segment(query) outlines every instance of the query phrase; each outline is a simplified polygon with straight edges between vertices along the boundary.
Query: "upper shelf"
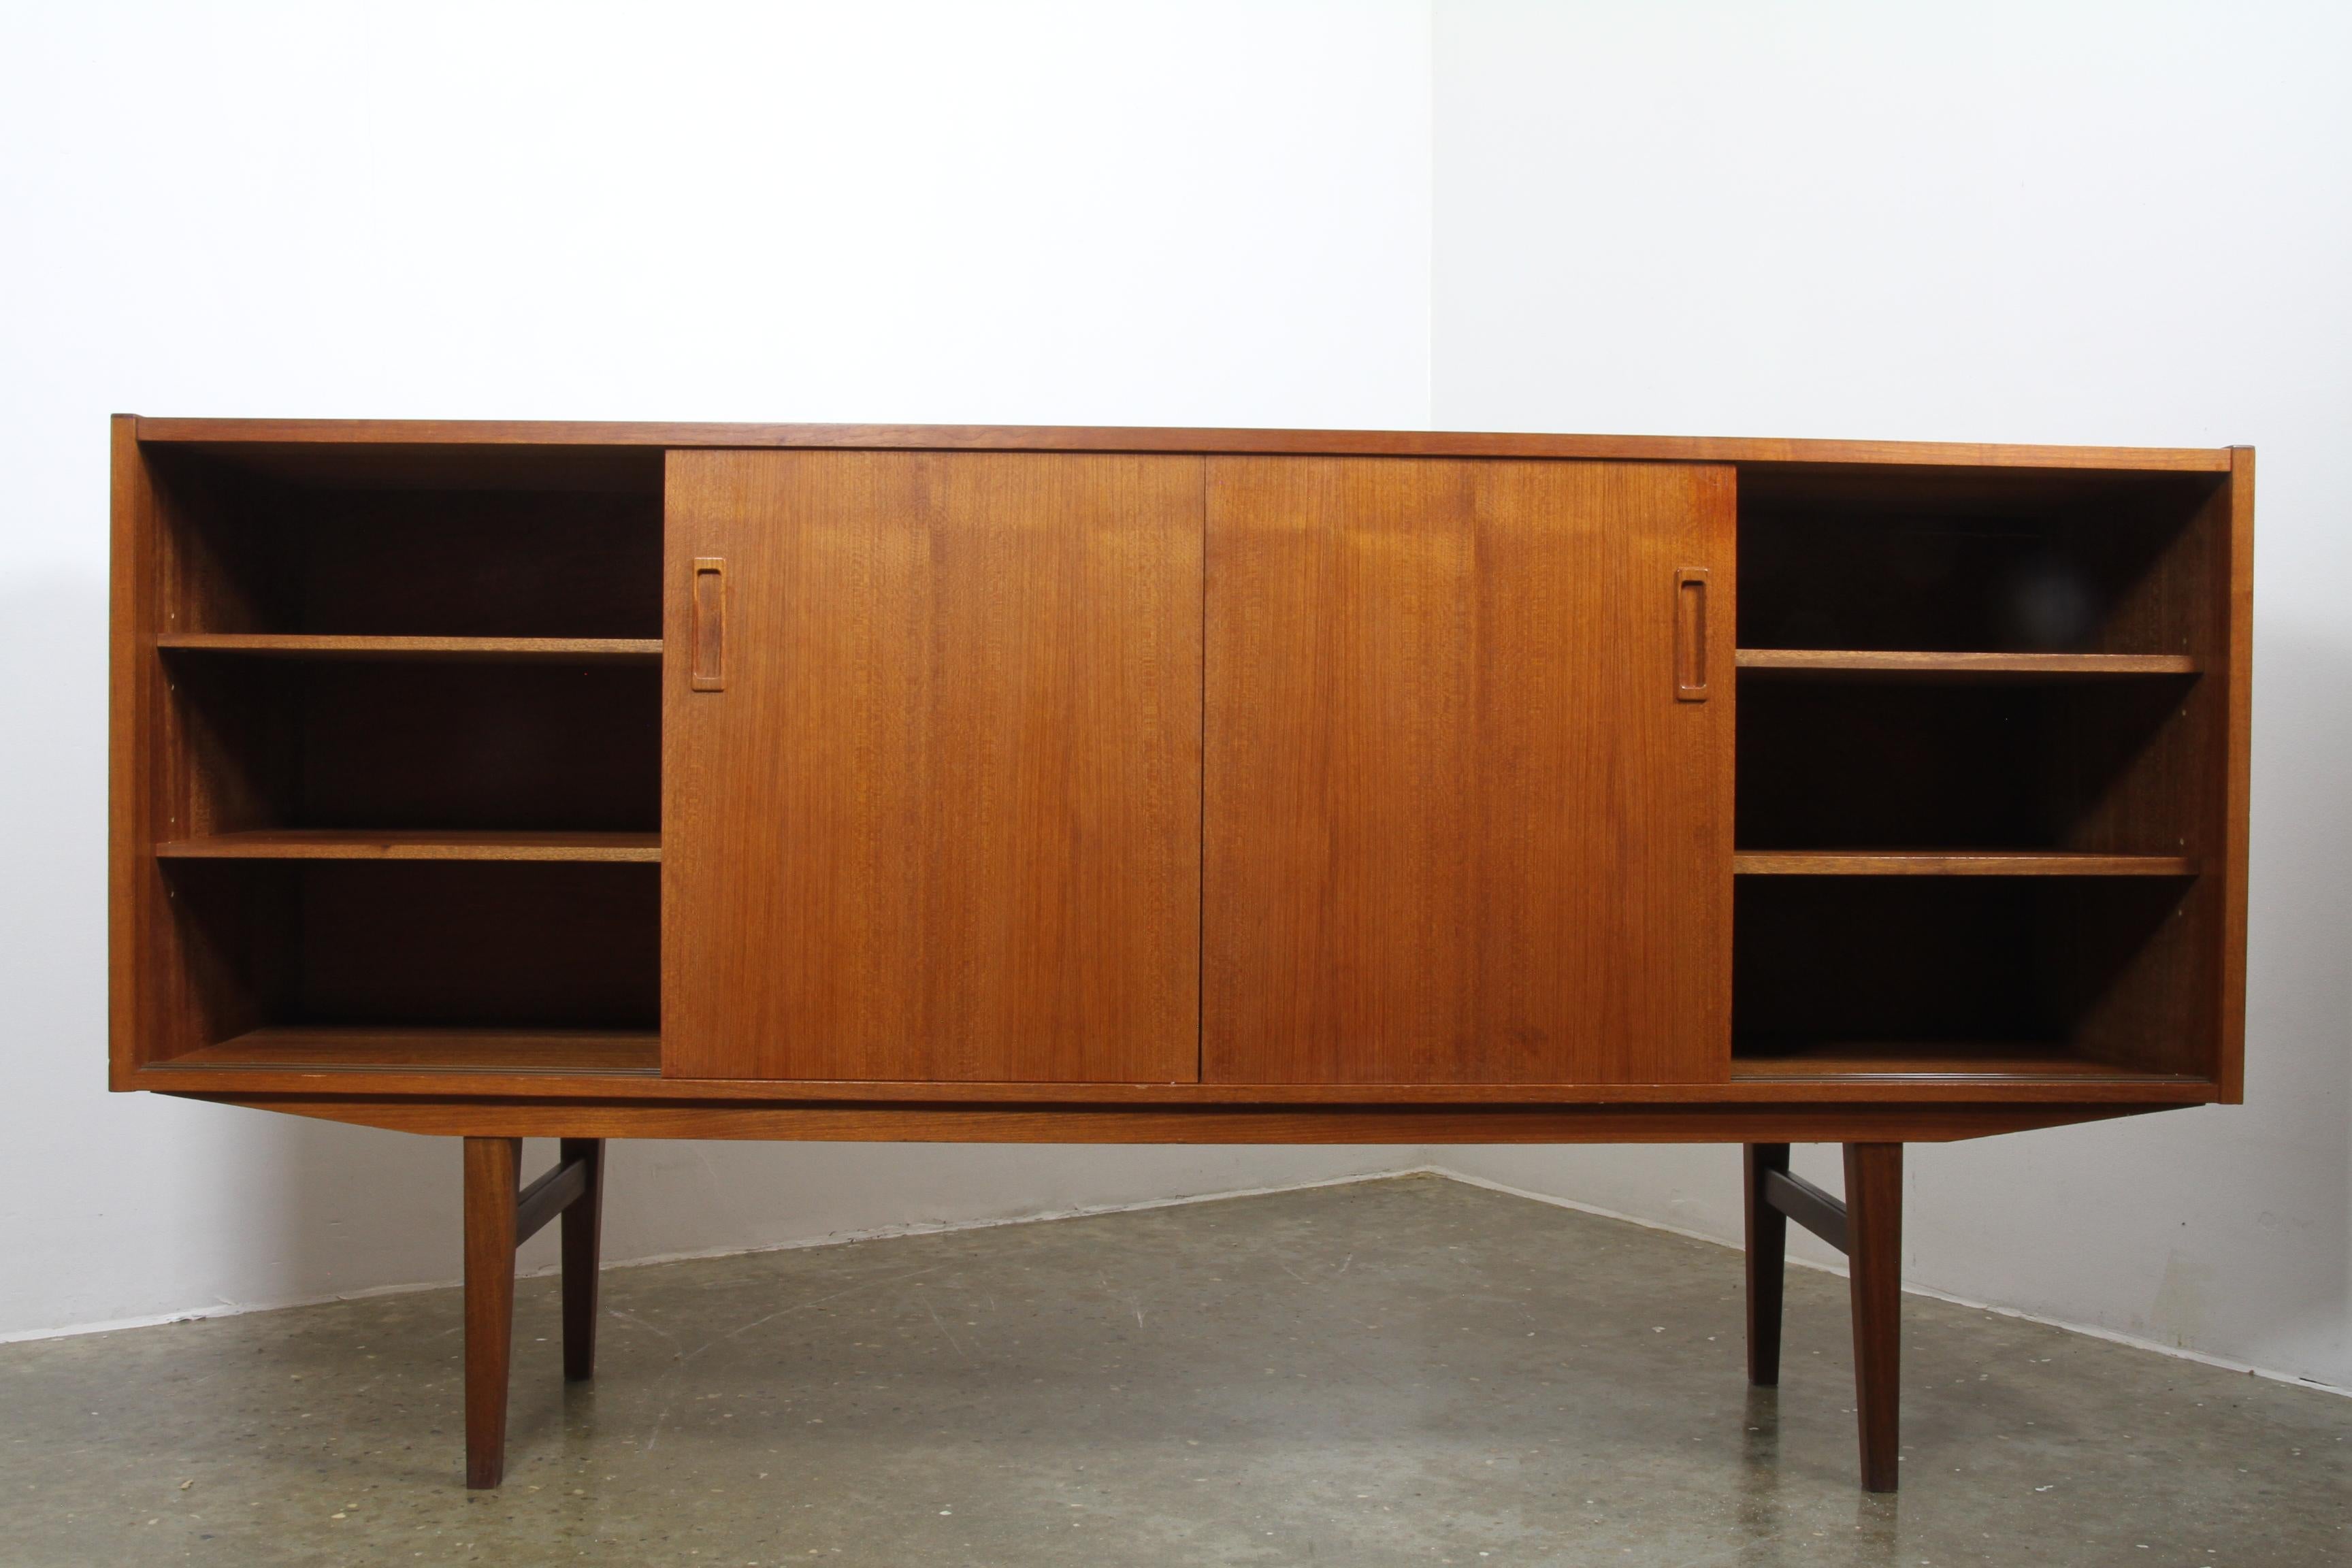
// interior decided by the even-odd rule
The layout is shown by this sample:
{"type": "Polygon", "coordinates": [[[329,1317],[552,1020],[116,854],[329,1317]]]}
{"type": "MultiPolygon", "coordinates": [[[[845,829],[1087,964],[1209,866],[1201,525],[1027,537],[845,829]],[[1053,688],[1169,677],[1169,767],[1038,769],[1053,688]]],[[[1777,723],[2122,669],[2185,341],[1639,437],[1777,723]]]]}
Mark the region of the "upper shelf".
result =
{"type": "Polygon", "coordinates": [[[181,633],[164,633],[155,638],[158,648],[318,660],[436,660],[492,662],[659,663],[663,645],[659,638],[611,638],[181,633]]]}
{"type": "Polygon", "coordinates": [[[660,858],[659,836],[652,833],[406,830],[365,832],[338,829],[262,829],[224,833],[158,844],[155,854],[165,858],[469,860],[595,862],[657,862],[660,858]]]}
{"type": "Polygon", "coordinates": [[[1949,679],[2065,679],[2107,676],[2187,676],[2198,674],[2202,667],[2190,656],[2083,653],[1951,652],[1871,650],[1741,648],[1736,651],[1738,669],[1768,676],[1859,675],[1949,679]]]}

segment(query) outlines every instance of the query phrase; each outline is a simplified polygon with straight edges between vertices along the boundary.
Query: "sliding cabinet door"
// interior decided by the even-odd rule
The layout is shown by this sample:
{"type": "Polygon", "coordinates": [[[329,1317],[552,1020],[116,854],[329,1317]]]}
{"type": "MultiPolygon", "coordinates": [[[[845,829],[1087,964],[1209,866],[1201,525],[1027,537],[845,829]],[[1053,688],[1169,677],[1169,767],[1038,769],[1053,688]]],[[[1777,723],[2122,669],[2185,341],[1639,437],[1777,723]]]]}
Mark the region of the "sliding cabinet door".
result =
{"type": "Polygon", "coordinates": [[[672,453],[667,483],[664,814],[664,1071],[671,1076],[806,1079],[1171,1081],[1197,1078],[1202,460],[1196,457],[775,451],[672,453]]]}
{"type": "Polygon", "coordinates": [[[1541,461],[1229,458],[1210,463],[1207,549],[1203,1078],[1239,1083],[1704,1082],[1728,1076],[1733,703],[1733,481],[1724,467],[1541,461]]]}

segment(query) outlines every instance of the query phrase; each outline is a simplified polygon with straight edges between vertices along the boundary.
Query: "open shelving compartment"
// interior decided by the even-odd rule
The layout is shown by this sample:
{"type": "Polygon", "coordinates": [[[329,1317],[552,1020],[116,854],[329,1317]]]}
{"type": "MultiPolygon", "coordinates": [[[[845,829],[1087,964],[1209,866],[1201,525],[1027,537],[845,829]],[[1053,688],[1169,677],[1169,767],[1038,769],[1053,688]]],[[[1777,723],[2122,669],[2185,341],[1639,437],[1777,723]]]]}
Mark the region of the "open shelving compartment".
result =
{"type": "Polygon", "coordinates": [[[149,446],[142,449],[153,569],[149,718],[157,744],[146,849],[166,917],[148,962],[166,973],[171,1018],[149,1068],[647,1073],[658,1071],[661,471],[658,453],[551,463],[540,452],[149,446]]]}
{"type": "Polygon", "coordinates": [[[2220,853],[2225,740],[2217,686],[2227,574],[2224,476],[2057,469],[1846,469],[1785,466],[1740,475],[1733,1033],[1734,1077],[2215,1078],[2219,1069],[2216,879],[2203,873],[2220,853]]]}

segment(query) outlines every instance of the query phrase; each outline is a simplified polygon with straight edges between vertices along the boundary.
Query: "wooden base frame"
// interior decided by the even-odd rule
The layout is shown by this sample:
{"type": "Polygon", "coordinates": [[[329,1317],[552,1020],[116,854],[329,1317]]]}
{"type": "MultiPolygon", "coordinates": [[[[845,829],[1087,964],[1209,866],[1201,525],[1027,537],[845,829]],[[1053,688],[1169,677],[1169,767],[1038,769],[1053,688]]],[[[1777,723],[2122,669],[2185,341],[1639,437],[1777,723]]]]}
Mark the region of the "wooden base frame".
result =
{"type": "Polygon", "coordinates": [[[596,1331],[604,1150],[602,1140],[562,1140],[558,1164],[520,1192],[520,1138],[469,1136],[464,1140],[464,1160],[467,1485],[472,1489],[497,1488],[503,1479],[511,1350],[516,1248],[551,1219],[562,1215],[562,1267],[564,1373],[568,1382],[593,1377],[596,1331]]]}
{"type": "Polygon", "coordinates": [[[1773,1388],[1779,1382],[1787,1224],[1793,1219],[1849,1256],[1861,1474],[1864,1490],[1891,1494],[1898,1487],[1902,1144],[1850,1142],[1843,1145],[1846,1196],[1843,1202],[1790,1173],[1788,1143],[1753,1143],[1744,1146],[1748,1366],[1751,1384],[1773,1388]]]}

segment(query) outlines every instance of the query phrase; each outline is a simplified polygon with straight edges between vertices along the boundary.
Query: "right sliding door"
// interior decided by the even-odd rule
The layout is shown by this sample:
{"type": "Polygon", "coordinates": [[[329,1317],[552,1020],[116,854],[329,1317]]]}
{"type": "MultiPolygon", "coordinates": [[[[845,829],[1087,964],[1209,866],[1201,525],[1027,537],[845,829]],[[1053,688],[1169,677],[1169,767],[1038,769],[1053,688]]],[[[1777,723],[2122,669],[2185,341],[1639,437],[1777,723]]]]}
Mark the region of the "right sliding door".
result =
{"type": "Polygon", "coordinates": [[[1640,1083],[1721,1081],[1728,1076],[1732,825],[1734,486],[1730,468],[1705,465],[1287,457],[1213,458],[1208,468],[1203,814],[1202,1079],[1224,1083],[1640,1083]]]}

